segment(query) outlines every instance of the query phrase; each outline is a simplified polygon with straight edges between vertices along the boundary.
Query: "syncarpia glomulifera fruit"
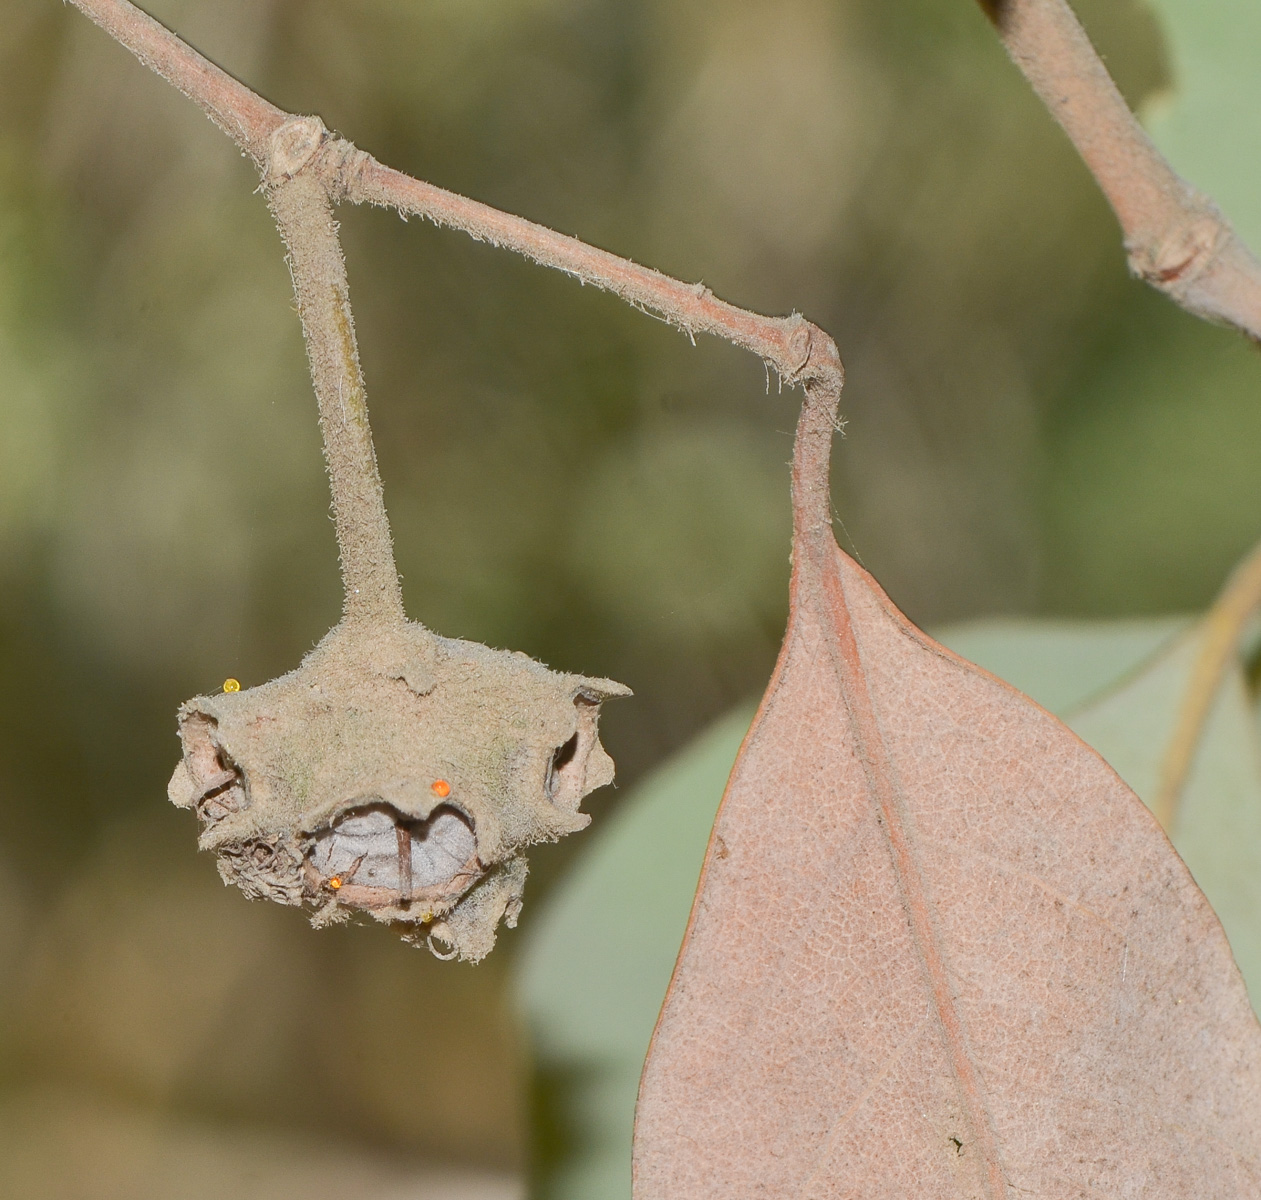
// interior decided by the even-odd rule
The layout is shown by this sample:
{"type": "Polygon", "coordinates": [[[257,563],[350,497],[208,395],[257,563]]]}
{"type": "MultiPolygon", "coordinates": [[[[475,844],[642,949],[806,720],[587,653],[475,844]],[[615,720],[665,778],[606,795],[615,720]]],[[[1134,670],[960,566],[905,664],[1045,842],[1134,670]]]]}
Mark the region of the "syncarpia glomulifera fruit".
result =
{"type": "Polygon", "coordinates": [[[381,626],[343,622],[330,632],[295,671],[256,688],[195,698],[180,708],[179,727],[184,753],[168,788],[173,803],[195,811],[203,826],[199,845],[217,853],[221,876],[251,897],[311,907],[317,926],[345,919],[356,910],[399,927],[406,940],[424,942],[439,956],[478,960],[492,948],[500,919],[513,926],[521,905],[526,847],[584,828],[591,818],[578,810],[583,796],[613,780],[614,765],[597,738],[600,703],[630,690],[613,681],[553,672],[525,655],[441,637],[414,622],[381,626]]]}

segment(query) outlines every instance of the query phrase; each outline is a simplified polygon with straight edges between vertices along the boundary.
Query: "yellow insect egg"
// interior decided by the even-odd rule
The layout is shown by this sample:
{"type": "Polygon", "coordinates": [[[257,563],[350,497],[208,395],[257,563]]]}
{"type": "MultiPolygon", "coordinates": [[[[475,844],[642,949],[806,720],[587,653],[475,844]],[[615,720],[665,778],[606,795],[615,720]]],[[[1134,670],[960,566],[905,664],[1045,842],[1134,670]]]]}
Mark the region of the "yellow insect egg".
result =
{"type": "Polygon", "coordinates": [[[224,681],[222,688],[223,692],[228,693],[235,693],[241,691],[241,683],[236,679],[230,677],[224,681]]]}

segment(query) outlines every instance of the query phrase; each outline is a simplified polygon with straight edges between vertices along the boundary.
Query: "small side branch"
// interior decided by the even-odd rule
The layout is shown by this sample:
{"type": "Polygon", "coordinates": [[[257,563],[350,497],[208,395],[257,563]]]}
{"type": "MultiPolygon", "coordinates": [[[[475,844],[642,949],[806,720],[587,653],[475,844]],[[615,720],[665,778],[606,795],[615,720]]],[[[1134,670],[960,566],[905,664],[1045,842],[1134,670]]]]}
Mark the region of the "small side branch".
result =
{"type": "Polygon", "coordinates": [[[755,314],[721,300],[701,283],[689,284],[521,218],[413,178],[342,142],[329,155],[344,199],[393,208],[405,215],[419,215],[439,225],[461,230],[476,239],[502,247],[615,294],[635,306],[651,310],[691,336],[701,332],[719,336],[754,353],[773,365],[786,381],[796,383],[812,376],[827,356],[810,366],[817,329],[800,317],[776,318],[755,314]]]}
{"type": "Polygon", "coordinates": [[[1132,272],[1197,316],[1232,326],[1256,341],[1261,341],[1261,265],[1212,201],[1177,175],[1151,141],[1126,104],[1066,0],[979,0],[1013,59],[1074,144],[1117,215],[1132,272]]]}
{"type": "Polygon", "coordinates": [[[1171,831],[1176,821],[1181,797],[1205,727],[1228,670],[1237,657],[1244,632],[1261,608],[1261,545],[1257,545],[1236,567],[1212,606],[1200,623],[1200,646],[1163,760],[1153,810],[1164,828],[1171,831]]]}

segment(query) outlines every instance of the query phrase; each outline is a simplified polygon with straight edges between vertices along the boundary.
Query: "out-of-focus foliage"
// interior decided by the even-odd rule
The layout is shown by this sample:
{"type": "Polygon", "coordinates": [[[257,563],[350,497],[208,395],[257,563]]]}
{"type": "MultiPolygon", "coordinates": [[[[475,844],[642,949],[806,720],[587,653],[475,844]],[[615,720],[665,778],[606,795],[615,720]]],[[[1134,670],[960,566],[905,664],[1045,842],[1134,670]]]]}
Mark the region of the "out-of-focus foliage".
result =
{"type": "MultiPolygon", "coordinates": [[[[22,1115],[22,1144],[58,1145],[69,1122],[83,1146],[194,1145],[207,1129],[330,1139],[351,1164],[396,1154],[511,1171],[524,1161],[526,1083],[503,992],[513,939],[477,971],[434,965],[372,932],[323,931],[222,892],[185,819],[165,804],[177,702],[232,675],[253,684],[292,666],[337,616],[335,557],[309,386],[281,252],[248,166],[200,113],[63,4],[9,0],[0,29],[0,790],[1,1104],[22,1115]],[[101,878],[112,880],[107,912],[86,903],[101,878]]],[[[153,12],[281,106],[316,113],[384,161],[660,267],[764,312],[804,311],[836,336],[849,371],[834,491],[844,536],[905,610],[922,623],[999,611],[1154,612],[1200,607],[1261,527],[1261,479],[1252,458],[1261,363],[1228,334],[1200,326],[1127,279],[1114,223],[1092,183],[967,0],[153,0],[153,12]]],[[[698,345],[603,296],[445,231],[357,209],[341,216],[379,451],[410,611],[443,633],[513,645],[563,668],[626,679],[637,697],[608,711],[604,734],[627,783],[765,683],[782,629],[788,565],[787,466],[797,400],[770,387],[760,364],[709,340],[698,345]]],[[[1158,94],[1170,80],[1157,22],[1142,0],[1082,0],[1081,12],[1132,102],[1158,94]]],[[[51,1169],[0,1146],[0,1192],[90,1196],[93,1150],[51,1169]]],[[[172,1194],[159,1159],[136,1150],[118,1174],[129,1197],[172,1194]]],[[[542,855],[522,914],[525,927],[577,845],[542,855]]],[[[615,792],[591,805],[599,824],[620,802],[615,792]]]]}
{"type": "MultiPolygon", "coordinates": [[[[629,1200],[631,1136],[639,1074],[683,935],[715,812],[753,712],[742,707],[714,725],[639,786],[552,897],[530,932],[516,984],[535,1048],[537,1144],[534,1194],[547,1200],[629,1200]]],[[[942,643],[1016,686],[1063,718],[1149,803],[1155,799],[1161,762],[1199,645],[1198,627],[1179,617],[1093,622],[994,620],[970,623],[941,632],[942,643]]],[[[1225,680],[1210,717],[1172,831],[1172,839],[1221,919],[1254,1001],[1261,1008],[1261,744],[1257,706],[1237,664],[1225,680]]]]}
{"type": "Polygon", "coordinates": [[[1261,144],[1261,87],[1255,66],[1261,51],[1261,9],[1249,0],[1147,0],[1158,16],[1170,50],[1172,85],[1166,92],[1152,96],[1146,108],[1146,122],[1155,141],[1181,175],[1213,197],[1251,247],[1261,246],[1261,171],[1254,148],[1261,144]]]}

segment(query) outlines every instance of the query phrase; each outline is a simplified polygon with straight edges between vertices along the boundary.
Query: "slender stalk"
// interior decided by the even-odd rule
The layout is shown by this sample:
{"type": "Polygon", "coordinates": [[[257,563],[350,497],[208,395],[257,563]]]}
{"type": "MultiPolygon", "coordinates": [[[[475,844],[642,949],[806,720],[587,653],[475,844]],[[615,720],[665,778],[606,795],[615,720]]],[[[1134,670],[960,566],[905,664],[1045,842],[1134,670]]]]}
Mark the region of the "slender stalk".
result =
{"type": "Polygon", "coordinates": [[[1152,142],[1126,104],[1066,0],[979,0],[1011,56],[1078,150],[1111,205],[1121,226],[1131,271],[1193,314],[1232,326],[1256,341],[1261,341],[1261,265],[1211,200],[1178,176],[1152,142]]]}
{"type": "MultiPolygon", "coordinates": [[[[404,620],[402,598],[370,426],[349,298],[345,266],[327,191],[317,176],[301,170],[295,175],[272,180],[267,188],[267,199],[285,245],[304,332],[330,482],[344,589],[344,613],[348,619],[404,620]]],[[[311,129],[310,118],[292,123],[311,129]]],[[[289,127],[284,125],[274,138],[278,142],[289,127]]]]}
{"type": "Polygon", "coordinates": [[[1153,809],[1165,830],[1172,830],[1177,819],[1179,803],[1206,723],[1228,669],[1235,660],[1244,631],[1261,608],[1261,547],[1260,543],[1237,565],[1209,611],[1199,623],[1200,645],[1189,683],[1184,693],[1176,723],[1166,747],[1153,809]]]}

